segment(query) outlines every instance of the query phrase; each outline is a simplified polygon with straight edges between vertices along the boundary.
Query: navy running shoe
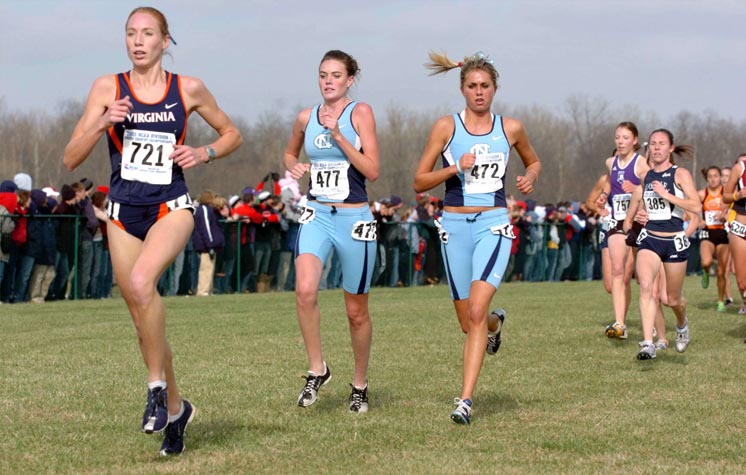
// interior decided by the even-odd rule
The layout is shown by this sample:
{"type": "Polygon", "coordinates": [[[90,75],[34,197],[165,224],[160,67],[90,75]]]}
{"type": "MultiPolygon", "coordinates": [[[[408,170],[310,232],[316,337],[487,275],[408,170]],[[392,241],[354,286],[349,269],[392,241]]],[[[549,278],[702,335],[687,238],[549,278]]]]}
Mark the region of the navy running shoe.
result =
{"type": "Polygon", "coordinates": [[[147,402],[142,423],[142,431],[149,434],[162,432],[168,424],[167,395],[167,388],[156,387],[148,390],[147,402]]]}
{"type": "Polygon", "coordinates": [[[163,456],[178,455],[183,452],[185,447],[184,438],[188,424],[193,420],[196,410],[186,399],[183,399],[184,411],[181,417],[175,421],[169,423],[166,429],[164,438],[159,455],[163,456]]]}

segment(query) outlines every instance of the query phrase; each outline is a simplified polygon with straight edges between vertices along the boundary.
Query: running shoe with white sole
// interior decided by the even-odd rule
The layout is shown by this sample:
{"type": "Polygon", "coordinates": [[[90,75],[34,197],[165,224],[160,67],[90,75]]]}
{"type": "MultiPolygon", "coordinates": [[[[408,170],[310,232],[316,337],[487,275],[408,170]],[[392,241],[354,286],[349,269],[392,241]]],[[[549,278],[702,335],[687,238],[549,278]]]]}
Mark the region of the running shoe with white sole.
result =
{"type": "Polygon", "coordinates": [[[149,434],[162,432],[166,427],[168,423],[167,394],[167,388],[156,387],[152,389],[148,389],[147,401],[145,410],[143,415],[142,426],[142,431],[149,434]]]}
{"type": "Polygon", "coordinates": [[[352,390],[349,400],[349,413],[364,413],[368,412],[369,407],[367,390],[368,388],[367,384],[363,389],[359,389],[351,384],[352,390]]]}
{"type": "Polygon", "coordinates": [[[462,400],[457,398],[454,399],[454,403],[457,407],[451,414],[452,421],[458,424],[466,425],[470,424],[470,419],[472,408],[472,402],[470,399],[462,400]]]}
{"type": "Polygon", "coordinates": [[[488,331],[488,340],[486,349],[486,353],[492,355],[497,353],[501,345],[501,334],[502,328],[505,318],[505,312],[502,308],[497,308],[490,313],[498,318],[498,325],[497,330],[493,333],[488,331]]]}
{"type": "Polygon", "coordinates": [[[656,358],[656,348],[654,344],[650,342],[644,342],[642,345],[640,350],[637,355],[637,359],[642,361],[643,360],[648,360],[656,358]]]}
{"type": "Polygon", "coordinates": [[[690,342],[690,337],[688,325],[688,319],[685,323],[685,327],[681,330],[677,325],[676,329],[676,333],[675,348],[677,352],[681,353],[685,352],[690,342]]]}
{"type": "Polygon", "coordinates": [[[325,373],[321,375],[317,376],[312,371],[308,371],[308,376],[305,377],[306,383],[298,398],[298,406],[303,407],[307,407],[315,403],[318,397],[318,392],[320,387],[328,383],[331,379],[331,373],[326,363],[324,363],[325,373]]]}
{"type": "Polygon", "coordinates": [[[184,442],[184,437],[188,424],[191,423],[197,410],[185,399],[183,399],[184,411],[182,415],[175,421],[169,423],[165,431],[164,439],[160,451],[161,456],[179,455],[183,452],[185,447],[184,442]]]}

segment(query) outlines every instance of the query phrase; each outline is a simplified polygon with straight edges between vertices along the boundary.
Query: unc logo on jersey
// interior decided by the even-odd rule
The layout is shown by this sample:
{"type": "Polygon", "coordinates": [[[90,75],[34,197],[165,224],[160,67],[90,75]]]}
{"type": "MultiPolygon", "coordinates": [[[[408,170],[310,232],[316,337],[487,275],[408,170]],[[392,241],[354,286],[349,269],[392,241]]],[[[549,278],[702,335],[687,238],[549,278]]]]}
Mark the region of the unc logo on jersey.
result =
{"type": "Polygon", "coordinates": [[[331,137],[329,133],[321,133],[315,137],[314,141],[314,145],[319,149],[329,149],[333,147],[331,137]]]}
{"type": "Polygon", "coordinates": [[[489,144],[476,144],[470,148],[470,153],[471,153],[475,155],[484,155],[488,153],[490,148],[489,144]]]}

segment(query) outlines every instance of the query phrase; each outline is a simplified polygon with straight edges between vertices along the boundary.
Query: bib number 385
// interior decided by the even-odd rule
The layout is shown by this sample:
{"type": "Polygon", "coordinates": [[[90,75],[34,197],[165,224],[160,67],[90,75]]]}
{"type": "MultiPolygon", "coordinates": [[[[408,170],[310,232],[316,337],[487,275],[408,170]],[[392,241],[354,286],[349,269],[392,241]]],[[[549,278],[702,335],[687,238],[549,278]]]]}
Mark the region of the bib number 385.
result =
{"type": "Polygon", "coordinates": [[[363,241],[375,241],[377,238],[377,230],[375,221],[357,221],[353,226],[351,234],[352,238],[356,240],[363,241]]]}

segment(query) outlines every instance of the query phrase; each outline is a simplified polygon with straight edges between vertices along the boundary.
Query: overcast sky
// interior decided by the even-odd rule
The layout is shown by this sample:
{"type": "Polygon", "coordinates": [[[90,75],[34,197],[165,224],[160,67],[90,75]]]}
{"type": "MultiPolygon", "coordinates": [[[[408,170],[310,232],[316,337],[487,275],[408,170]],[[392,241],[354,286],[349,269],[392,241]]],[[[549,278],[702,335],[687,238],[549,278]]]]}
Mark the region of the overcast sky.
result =
{"type": "MultiPolygon", "coordinates": [[[[353,97],[372,105],[379,116],[392,104],[409,110],[462,109],[456,70],[443,77],[428,77],[423,65],[429,50],[444,50],[455,60],[481,49],[491,56],[501,76],[498,100],[510,105],[538,105],[561,111],[568,97],[575,94],[602,98],[619,108],[631,105],[665,119],[684,109],[697,113],[711,109],[724,118],[746,121],[746,0],[671,1],[667,0],[479,1],[410,0],[253,1],[175,0],[143,2],[163,10],[178,45],[171,48],[172,58],[164,59],[164,68],[203,79],[227,113],[252,121],[270,110],[293,117],[301,107],[319,102],[316,74],[320,58],[328,49],[342,49],[357,58],[363,73],[353,97]]],[[[0,96],[9,110],[39,109],[54,113],[63,100],[85,98],[95,77],[130,69],[125,50],[124,24],[130,11],[141,2],[78,0],[0,0],[0,96]]]]}

